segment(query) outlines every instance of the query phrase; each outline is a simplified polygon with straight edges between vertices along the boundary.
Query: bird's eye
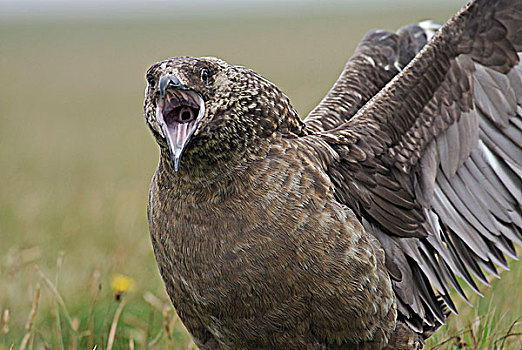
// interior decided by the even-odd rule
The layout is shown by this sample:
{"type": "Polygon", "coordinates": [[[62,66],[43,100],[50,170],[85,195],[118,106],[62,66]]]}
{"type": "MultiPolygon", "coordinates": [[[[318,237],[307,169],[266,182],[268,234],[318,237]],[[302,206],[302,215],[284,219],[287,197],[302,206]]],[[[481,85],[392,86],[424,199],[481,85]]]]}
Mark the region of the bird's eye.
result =
{"type": "Polygon", "coordinates": [[[205,84],[209,84],[209,82],[210,74],[208,70],[203,68],[201,71],[201,79],[205,84]]]}
{"type": "Polygon", "coordinates": [[[153,74],[148,73],[146,77],[146,79],[149,85],[153,87],[154,85],[155,87],[156,81],[156,80],[153,74]]]}

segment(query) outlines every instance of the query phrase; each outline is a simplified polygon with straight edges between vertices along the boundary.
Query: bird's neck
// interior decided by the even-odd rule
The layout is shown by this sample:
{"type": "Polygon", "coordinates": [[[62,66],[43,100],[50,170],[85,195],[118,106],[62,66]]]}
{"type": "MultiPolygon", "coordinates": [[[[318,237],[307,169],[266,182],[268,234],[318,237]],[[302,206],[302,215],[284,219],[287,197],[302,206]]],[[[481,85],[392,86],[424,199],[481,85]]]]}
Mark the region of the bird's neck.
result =
{"type": "Polygon", "coordinates": [[[174,171],[168,150],[162,150],[158,167],[156,174],[158,184],[164,188],[168,188],[180,193],[191,193],[200,201],[206,199],[212,202],[222,200],[215,195],[221,195],[225,197],[229,197],[244,190],[249,186],[248,178],[254,178],[256,169],[253,165],[258,163],[266,158],[271,148],[271,143],[268,139],[266,142],[259,142],[256,149],[245,152],[235,154],[233,153],[225,157],[209,162],[204,158],[198,160],[194,159],[184,163],[182,158],[181,166],[178,171],[174,171]]]}

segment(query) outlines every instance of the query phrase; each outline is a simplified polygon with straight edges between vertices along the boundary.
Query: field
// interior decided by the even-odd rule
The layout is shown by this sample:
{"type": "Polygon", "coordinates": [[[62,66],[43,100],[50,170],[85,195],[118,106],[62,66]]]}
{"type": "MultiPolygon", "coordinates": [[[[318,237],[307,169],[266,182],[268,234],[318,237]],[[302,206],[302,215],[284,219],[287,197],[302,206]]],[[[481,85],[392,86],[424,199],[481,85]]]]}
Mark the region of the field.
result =
{"type": "MultiPolygon", "coordinates": [[[[170,56],[218,56],[230,62],[251,67],[273,81],[287,93],[300,113],[305,116],[329,89],[359,40],[367,30],[376,28],[391,29],[428,17],[443,21],[456,11],[456,7],[446,9],[386,11],[386,15],[369,12],[350,12],[284,17],[199,19],[195,18],[170,20],[166,17],[113,21],[105,20],[41,22],[0,22],[0,349],[188,349],[195,348],[171,306],[162,285],[150,244],[146,220],[146,206],[148,185],[158,159],[158,150],[143,121],[142,104],[146,68],[154,62],[170,56]]],[[[489,288],[483,287],[485,299],[472,298],[473,309],[460,302],[461,316],[453,318],[428,344],[427,348],[522,349],[522,264],[512,261],[512,271],[506,273],[489,288]]]]}

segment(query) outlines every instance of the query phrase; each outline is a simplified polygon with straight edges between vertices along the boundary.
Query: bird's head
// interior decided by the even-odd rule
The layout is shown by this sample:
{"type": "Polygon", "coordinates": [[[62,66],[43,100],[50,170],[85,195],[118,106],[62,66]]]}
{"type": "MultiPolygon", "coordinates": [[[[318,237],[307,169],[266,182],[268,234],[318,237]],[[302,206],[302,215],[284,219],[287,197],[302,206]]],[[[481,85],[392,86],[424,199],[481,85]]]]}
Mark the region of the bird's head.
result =
{"type": "Polygon", "coordinates": [[[146,76],[148,84],[146,91],[144,110],[147,123],[163,151],[162,156],[169,157],[173,170],[177,171],[182,168],[190,173],[192,169],[202,171],[218,162],[233,159],[241,159],[261,152],[260,147],[277,132],[290,135],[304,133],[304,127],[288,99],[276,86],[253,71],[243,67],[230,65],[219,59],[210,57],[206,58],[176,57],[159,62],[150,67],[146,76]]]}

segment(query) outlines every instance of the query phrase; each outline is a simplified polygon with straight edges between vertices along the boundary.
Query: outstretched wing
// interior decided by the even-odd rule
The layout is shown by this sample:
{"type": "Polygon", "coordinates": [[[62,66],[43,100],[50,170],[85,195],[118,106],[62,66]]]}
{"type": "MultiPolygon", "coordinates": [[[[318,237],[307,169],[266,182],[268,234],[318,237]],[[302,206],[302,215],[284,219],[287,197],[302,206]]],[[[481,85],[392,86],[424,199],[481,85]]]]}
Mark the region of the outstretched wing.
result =
{"type": "Polygon", "coordinates": [[[396,75],[409,63],[440,27],[437,23],[429,21],[402,27],[395,33],[379,30],[375,30],[367,33],[357,47],[353,56],[349,59],[337,81],[320,103],[309,114],[304,121],[309,132],[314,133],[332,129],[347,121],[356,114],[361,107],[376,94],[396,75]]]}
{"type": "MultiPolygon", "coordinates": [[[[509,0],[478,0],[470,4],[444,25],[405,68],[399,73],[352,117],[335,103],[335,96],[343,92],[330,93],[306,121],[313,129],[324,130],[321,135],[339,155],[339,160],[330,163],[328,170],[336,188],[336,197],[356,212],[367,230],[375,234],[385,248],[387,265],[397,297],[400,318],[417,331],[427,335],[445,322],[448,308],[456,312],[455,307],[449,296],[450,285],[466,298],[455,276],[463,278],[475,291],[480,292],[471,274],[484,284],[488,283],[483,270],[498,276],[496,265],[507,269],[505,255],[516,257],[513,242],[522,245],[522,69],[518,52],[522,51],[522,2],[509,0]],[[327,116],[332,105],[332,117],[327,116]]],[[[353,98],[346,105],[348,109],[367,99],[365,95],[358,100],[353,98]]]]}

